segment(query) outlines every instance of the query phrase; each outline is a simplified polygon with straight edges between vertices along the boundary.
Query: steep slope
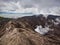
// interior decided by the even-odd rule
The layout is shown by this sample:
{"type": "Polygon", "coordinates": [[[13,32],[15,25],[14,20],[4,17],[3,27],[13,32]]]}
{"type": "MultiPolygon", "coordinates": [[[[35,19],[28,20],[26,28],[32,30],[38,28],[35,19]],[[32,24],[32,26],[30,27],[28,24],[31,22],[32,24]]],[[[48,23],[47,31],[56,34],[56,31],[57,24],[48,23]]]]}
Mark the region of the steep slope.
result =
{"type": "MultiPolygon", "coordinates": [[[[0,37],[2,32],[3,34],[3,32],[2,28],[3,30],[5,26],[10,20],[13,20],[9,18],[0,17],[0,37]]],[[[4,30],[4,31],[5,31],[6,30],[4,30]]]]}

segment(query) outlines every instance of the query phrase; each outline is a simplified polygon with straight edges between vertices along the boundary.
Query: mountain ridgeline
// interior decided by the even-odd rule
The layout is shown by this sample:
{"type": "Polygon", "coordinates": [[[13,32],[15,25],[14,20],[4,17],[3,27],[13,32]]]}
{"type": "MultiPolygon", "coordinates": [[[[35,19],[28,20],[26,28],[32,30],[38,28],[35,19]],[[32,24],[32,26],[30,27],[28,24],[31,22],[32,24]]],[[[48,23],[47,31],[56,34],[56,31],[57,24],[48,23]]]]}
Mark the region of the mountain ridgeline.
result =
{"type": "Polygon", "coordinates": [[[49,15],[46,17],[42,16],[44,15],[42,14],[39,15],[27,16],[15,19],[5,18],[1,17],[0,20],[0,45],[60,45],[60,16],[49,15]],[[41,24],[42,28],[49,27],[49,31],[46,33],[44,35],[37,32],[34,30],[38,27],[36,26],[40,26],[41,24]]]}

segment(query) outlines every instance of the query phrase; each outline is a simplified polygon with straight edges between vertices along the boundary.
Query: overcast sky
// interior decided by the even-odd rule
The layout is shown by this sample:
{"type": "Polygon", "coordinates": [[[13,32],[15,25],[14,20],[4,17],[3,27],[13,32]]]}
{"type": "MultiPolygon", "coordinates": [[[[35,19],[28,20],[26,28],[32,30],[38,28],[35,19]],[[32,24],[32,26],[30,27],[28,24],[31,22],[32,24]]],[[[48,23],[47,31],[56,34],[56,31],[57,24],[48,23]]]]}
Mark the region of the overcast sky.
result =
{"type": "Polygon", "coordinates": [[[0,0],[0,12],[8,12],[21,13],[37,13],[35,14],[42,13],[49,13],[56,14],[60,14],[60,0],[0,0]]]}

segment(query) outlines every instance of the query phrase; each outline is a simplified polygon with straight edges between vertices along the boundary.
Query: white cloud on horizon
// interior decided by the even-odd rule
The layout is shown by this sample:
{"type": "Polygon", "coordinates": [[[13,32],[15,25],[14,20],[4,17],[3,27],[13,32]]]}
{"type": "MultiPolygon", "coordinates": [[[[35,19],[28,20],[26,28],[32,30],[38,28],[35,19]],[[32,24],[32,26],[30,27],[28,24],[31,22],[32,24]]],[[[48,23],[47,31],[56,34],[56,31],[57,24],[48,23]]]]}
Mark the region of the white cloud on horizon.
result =
{"type": "Polygon", "coordinates": [[[40,10],[40,13],[43,14],[49,14],[60,15],[60,7],[54,7],[50,8],[47,8],[40,10]]]}

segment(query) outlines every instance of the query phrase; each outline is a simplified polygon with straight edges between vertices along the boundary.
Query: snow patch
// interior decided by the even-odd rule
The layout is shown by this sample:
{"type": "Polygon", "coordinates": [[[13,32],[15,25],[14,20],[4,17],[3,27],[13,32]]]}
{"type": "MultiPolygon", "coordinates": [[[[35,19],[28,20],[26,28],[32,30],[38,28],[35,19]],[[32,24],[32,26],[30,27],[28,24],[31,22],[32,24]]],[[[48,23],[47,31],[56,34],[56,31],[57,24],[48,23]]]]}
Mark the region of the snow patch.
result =
{"type": "Polygon", "coordinates": [[[48,33],[49,29],[50,31],[49,27],[42,28],[41,24],[40,26],[36,26],[38,27],[34,30],[37,32],[43,35],[47,33],[48,33]]]}
{"type": "Polygon", "coordinates": [[[56,21],[60,23],[60,19],[58,18],[56,18],[56,21]]]}

